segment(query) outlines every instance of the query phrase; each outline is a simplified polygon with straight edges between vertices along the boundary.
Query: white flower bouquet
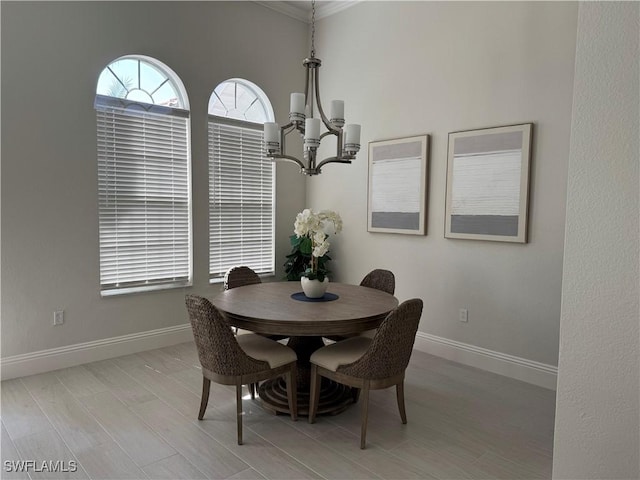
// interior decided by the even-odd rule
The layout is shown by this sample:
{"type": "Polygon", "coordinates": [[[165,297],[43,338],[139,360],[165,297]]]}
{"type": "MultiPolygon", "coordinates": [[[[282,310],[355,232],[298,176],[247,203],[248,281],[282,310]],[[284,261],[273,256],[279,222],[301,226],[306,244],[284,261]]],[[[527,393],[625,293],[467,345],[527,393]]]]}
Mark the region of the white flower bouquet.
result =
{"type": "Polygon", "coordinates": [[[330,223],[333,227],[333,233],[337,235],[342,229],[342,220],[339,214],[333,211],[323,211],[316,213],[309,209],[305,209],[297,215],[294,225],[294,234],[290,237],[293,249],[292,253],[288,255],[285,267],[288,280],[297,280],[302,277],[306,277],[312,280],[317,279],[322,282],[327,274],[326,262],[330,260],[327,254],[330,246],[327,230],[330,223]]]}

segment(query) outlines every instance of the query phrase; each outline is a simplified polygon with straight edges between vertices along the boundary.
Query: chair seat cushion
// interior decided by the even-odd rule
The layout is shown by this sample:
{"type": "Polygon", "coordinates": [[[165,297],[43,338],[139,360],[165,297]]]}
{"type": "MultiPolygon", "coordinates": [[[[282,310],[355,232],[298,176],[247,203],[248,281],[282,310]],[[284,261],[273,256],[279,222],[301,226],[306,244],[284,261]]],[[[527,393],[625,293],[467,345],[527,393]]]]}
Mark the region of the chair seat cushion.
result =
{"type": "Polygon", "coordinates": [[[310,362],[331,371],[336,371],[339,366],[349,364],[360,358],[366,351],[371,343],[371,339],[366,337],[357,336],[321,348],[315,351],[310,358],[310,362]]]}
{"type": "Polygon", "coordinates": [[[243,335],[252,334],[254,333],[248,330],[241,329],[237,329],[236,334],[237,335],[243,335]]]}
{"type": "Polygon", "coordinates": [[[297,359],[296,353],[290,348],[277,342],[256,334],[250,333],[248,334],[237,335],[236,339],[239,345],[245,352],[248,355],[256,360],[265,361],[269,363],[270,368],[276,368],[298,360],[297,359]]]}
{"type": "Polygon", "coordinates": [[[373,339],[377,331],[376,329],[371,329],[373,330],[368,330],[361,333],[360,336],[367,337],[365,338],[373,339]]]}

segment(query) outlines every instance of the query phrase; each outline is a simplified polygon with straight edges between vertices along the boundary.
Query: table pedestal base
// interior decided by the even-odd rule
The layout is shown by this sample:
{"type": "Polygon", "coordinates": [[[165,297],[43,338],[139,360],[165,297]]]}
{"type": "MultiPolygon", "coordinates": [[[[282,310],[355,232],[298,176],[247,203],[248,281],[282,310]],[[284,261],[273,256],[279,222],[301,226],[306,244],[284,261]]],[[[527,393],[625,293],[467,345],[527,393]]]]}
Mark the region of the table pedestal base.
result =
{"type": "MultiPolygon", "coordinates": [[[[321,386],[320,399],[317,412],[318,415],[335,415],[341,413],[354,403],[354,399],[352,393],[351,388],[324,378],[323,377],[321,386]]],[[[263,408],[273,414],[282,413],[289,414],[286,386],[284,377],[264,382],[260,385],[258,390],[263,408]]],[[[309,390],[303,391],[299,389],[297,393],[298,416],[308,416],[310,400],[309,395],[309,390]]]]}
{"type": "MultiPolygon", "coordinates": [[[[323,337],[291,337],[286,344],[296,352],[298,358],[297,367],[297,397],[298,415],[303,416],[308,416],[310,400],[310,367],[309,358],[314,351],[324,346],[323,337]]],[[[320,396],[317,415],[335,415],[345,410],[354,403],[354,399],[351,388],[322,377],[320,396]]],[[[264,409],[272,413],[289,413],[285,379],[281,378],[266,381],[261,384],[258,390],[264,409]]]]}

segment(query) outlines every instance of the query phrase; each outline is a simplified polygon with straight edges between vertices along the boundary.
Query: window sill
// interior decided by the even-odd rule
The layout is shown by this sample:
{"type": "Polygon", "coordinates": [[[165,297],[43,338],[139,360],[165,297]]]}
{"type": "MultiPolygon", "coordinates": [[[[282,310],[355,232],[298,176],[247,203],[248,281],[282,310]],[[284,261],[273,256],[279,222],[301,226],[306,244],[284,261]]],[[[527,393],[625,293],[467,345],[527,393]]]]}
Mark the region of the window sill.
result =
{"type": "MultiPolygon", "coordinates": [[[[224,277],[217,277],[215,278],[210,278],[209,280],[209,284],[219,284],[224,282],[224,277]]],[[[270,273],[258,274],[258,275],[261,279],[266,278],[272,278],[276,276],[274,272],[268,272],[270,273]]]]}
{"type": "Polygon", "coordinates": [[[192,281],[180,282],[165,284],[160,284],[139,286],[105,290],[101,290],[100,294],[102,298],[126,295],[153,292],[165,290],[183,288],[192,286],[192,281]]]}

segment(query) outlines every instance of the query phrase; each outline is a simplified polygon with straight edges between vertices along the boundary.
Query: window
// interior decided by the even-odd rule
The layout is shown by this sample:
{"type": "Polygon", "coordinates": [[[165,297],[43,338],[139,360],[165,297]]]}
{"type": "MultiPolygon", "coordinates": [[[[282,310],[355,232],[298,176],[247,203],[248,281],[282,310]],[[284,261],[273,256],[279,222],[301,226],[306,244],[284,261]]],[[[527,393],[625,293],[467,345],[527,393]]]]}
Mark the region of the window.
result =
{"type": "Polygon", "coordinates": [[[261,274],[273,274],[275,270],[274,263],[274,164],[263,155],[263,123],[274,119],[273,111],[265,94],[255,85],[245,80],[230,79],[217,86],[211,96],[209,103],[209,196],[210,282],[221,280],[226,271],[233,266],[244,265],[261,274]]]}
{"type": "Polygon", "coordinates": [[[98,81],[96,95],[99,197],[100,277],[102,296],[130,292],[189,285],[191,281],[191,213],[188,100],[181,82],[169,68],[152,58],[139,56],[125,56],[111,63],[102,72],[98,81]]]}

